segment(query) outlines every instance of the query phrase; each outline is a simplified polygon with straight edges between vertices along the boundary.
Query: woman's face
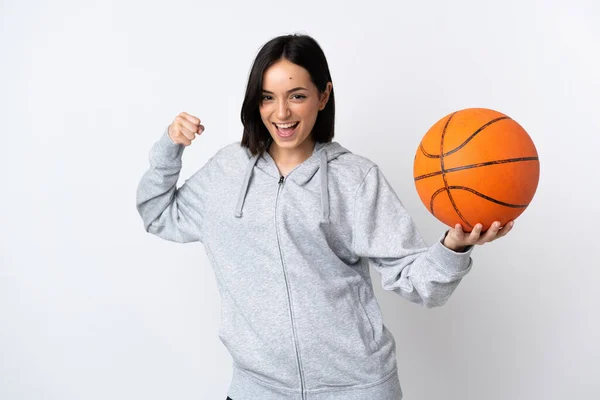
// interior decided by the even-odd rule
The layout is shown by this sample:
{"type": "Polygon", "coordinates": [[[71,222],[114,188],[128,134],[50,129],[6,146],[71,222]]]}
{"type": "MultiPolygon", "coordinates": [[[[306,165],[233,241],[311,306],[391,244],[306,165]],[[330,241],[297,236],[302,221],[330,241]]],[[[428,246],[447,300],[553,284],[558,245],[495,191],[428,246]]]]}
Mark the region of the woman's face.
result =
{"type": "Polygon", "coordinates": [[[331,90],[330,82],[324,93],[320,93],[312,81],[307,70],[285,59],[281,59],[269,67],[265,72],[263,78],[263,90],[261,103],[259,108],[262,120],[273,139],[272,145],[288,150],[303,150],[312,149],[314,142],[310,136],[319,111],[325,107],[331,90]]]}

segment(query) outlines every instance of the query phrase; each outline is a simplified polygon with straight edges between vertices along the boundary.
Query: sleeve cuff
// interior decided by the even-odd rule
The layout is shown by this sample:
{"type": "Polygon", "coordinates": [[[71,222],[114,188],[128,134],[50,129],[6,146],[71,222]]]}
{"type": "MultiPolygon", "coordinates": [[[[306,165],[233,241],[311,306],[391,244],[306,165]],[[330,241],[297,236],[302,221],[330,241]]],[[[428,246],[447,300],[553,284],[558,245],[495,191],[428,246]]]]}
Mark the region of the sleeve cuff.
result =
{"type": "Polygon", "coordinates": [[[447,233],[446,231],[434,244],[430,249],[430,256],[434,259],[446,270],[454,272],[467,272],[470,268],[472,263],[471,256],[474,246],[467,246],[464,252],[457,252],[450,249],[443,245],[443,241],[447,233]]]}
{"type": "Polygon", "coordinates": [[[174,162],[181,162],[181,158],[185,147],[184,145],[173,142],[168,133],[168,127],[167,127],[158,141],[154,145],[151,152],[151,159],[160,164],[171,164],[174,162]]]}

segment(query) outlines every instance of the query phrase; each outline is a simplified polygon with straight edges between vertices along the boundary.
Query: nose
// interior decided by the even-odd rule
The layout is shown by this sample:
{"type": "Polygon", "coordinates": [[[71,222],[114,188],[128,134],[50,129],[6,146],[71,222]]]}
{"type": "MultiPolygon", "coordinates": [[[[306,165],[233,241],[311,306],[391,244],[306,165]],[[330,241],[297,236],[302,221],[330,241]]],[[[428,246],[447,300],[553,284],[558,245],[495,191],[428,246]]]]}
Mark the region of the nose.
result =
{"type": "Polygon", "coordinates": [[[288,105],[287,100],[283,100],[278,103],[277,110],[277,118],[280,120],[284,120],[290,115],[290,111],[288,105]]]}

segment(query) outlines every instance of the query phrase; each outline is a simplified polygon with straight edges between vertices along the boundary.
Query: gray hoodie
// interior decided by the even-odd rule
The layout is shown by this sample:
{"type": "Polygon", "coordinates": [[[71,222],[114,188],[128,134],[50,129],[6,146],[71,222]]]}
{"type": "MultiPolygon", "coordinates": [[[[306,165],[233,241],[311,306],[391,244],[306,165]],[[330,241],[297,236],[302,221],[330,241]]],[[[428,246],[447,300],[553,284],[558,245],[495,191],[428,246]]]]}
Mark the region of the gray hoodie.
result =
{"type": "Polygon", "coordinates": [[[177,188],[184,146],[173,143],[166,130],[150,151],[150,167],[141,179],[137,191],[137,207],[146,231],[167,240],[178,242],[202,242],[214,271],[221,297],[221,323],[218,335],[233,358],[233,374],[228,393],[234,400],[399,400],[402,396],[397,371],[394,338],[384,324],[369,274],[369,265],[380,274],[382,288],[393,291],[413,302],[429,307],[443,305],[472,265],[471,246],[462,254],[444,247],[440,240],[427,247],[401,202],[375,163],[345,149],[339,143],[316,143],[312,155],[283,178],[268,153],[254,157],[238,142],[223,147],[200,169],[177,188]]]}

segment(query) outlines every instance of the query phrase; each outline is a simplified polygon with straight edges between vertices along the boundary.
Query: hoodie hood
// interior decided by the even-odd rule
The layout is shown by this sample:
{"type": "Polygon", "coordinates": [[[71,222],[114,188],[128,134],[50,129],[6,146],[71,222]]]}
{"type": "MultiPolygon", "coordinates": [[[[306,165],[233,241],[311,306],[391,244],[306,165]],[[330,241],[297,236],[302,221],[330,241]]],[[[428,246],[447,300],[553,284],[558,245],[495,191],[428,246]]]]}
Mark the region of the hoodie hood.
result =
{"type": "MultiPolygon", "coordinates": [[[[314,147],[312,155],[306,160],[300,164],[288,174],[289,179],[299,185],[304,185],[321,169],[320,180],[321,212],[322,218],[322,222],[328,223],[330,214],[328,184],[328,163],[345,153],[351,152],[344,148],[337,142],[329,142],[327,143],[317,142],[314,147]]],[[[263,167],[265,171],[277,178],[281,176],[274,161],[266,150],[262,155],[252,155],[246,147],[246,152],[249,158],[243,183],[241,187],[234,216],[237,218],[241,218],[243,214],[243,206],[253,173],[254,168],[258,166],[263,167]]]]}

